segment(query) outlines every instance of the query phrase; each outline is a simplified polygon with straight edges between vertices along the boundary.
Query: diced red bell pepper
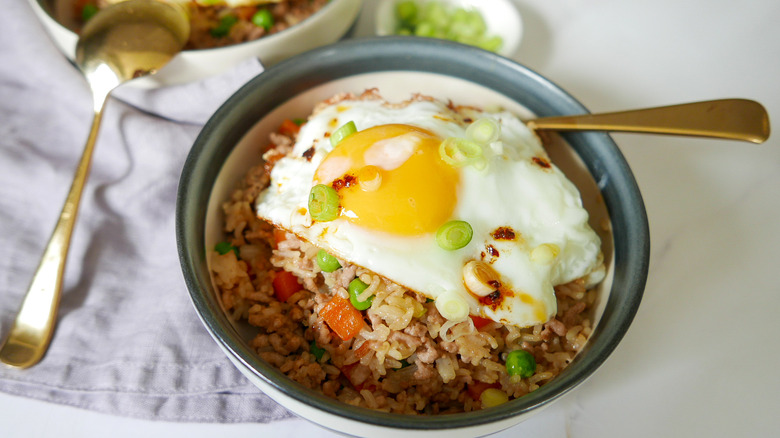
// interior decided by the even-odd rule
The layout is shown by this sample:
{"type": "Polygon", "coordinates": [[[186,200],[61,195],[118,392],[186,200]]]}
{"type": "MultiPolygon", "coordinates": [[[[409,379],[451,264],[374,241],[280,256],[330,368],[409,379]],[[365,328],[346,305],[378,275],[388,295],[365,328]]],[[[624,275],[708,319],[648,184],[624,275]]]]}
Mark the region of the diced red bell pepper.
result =
{"type": "Polygon", "coordinates": [[[274,296],[280,301],[285,302],[294,294],[302,289],[302,288],[296,276],[288,271],[279,271],[274,276],[272,282],[274,290],[274,296]]]}
{"type": "Polygon", "coordinates": [[[478,330],[490,323],[492,322],[492,320],[478,316],[474,315],[469,315],[472,320],[476,329],[478,330]]]}

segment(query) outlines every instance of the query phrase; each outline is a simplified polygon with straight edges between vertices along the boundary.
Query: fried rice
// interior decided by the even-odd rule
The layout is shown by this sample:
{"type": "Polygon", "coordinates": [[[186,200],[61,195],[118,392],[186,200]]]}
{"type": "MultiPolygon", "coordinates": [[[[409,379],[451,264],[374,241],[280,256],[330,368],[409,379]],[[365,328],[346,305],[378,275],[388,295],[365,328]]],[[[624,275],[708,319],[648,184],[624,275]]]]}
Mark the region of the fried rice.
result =
{"type": "MultiPolygon", "coordinates": [[[[188,50],[221,47],[256,40],[282,31],[298,24],[324,7],[331,0],[286,0],[263,5],[249,5],[232,7],[221,1],[192,1],[181,3],[186,6],[190,20],[190,35],[184,49],[188,50]],[[262,20],[254,18],[258,13],[265,14],[262,20]]],[[[83,25],[89,14],[84,12],[85,8],[100,9],[117,2],[117,0],[75,0],[73,8],[73,20],[69,16],[67,21],[75,20],[79,27],[83,25]]]]}
{"type": "Polygon", "coordinates": [[[264,162],[249,171],[223,207],[225,238],[234,251],[211,251],[209,262],[222,306],[234,321],[245,321],[259,330],[250,345],[260,357],[303,386],[348,404],[389,412],[409,414],[440,414],[477,410],[483,407],[482,392],[489,388],[499,389],[511,399],[521,397],[537,389],[561,373],[583,347],[592,331],[591,312],[597,298],[596,290],[587,290],[582,279],[555,287],[557,314],[546,323],[524,329],[474,317],[456,324],[443,318],[431,300],[359,266],[340,259],[341,267],[333,272],[323,272],[315,260],[318,248],[259,219],[253,210],[256,198],[268,184],[275,160],[289,152],[295,141],[295,132],[284,130],[270,135],[264,162]],[[356,277],[368,285],[359,300],[374,296],[370,308],[362,312],[365,326],[355,337],[345,341],[335,334],[321,316],[319,311],[336,295],[348,298],[347,286],[356,277]],[[506,355],[515,350],[524,350],[532,354],[536,362],[535,372],[529,377],[510,376],[505,365],[506,355]],[[273,279],[284,271],[292,273],[300,284],[300,290],[281,302],[274,293],[273,279]]]}

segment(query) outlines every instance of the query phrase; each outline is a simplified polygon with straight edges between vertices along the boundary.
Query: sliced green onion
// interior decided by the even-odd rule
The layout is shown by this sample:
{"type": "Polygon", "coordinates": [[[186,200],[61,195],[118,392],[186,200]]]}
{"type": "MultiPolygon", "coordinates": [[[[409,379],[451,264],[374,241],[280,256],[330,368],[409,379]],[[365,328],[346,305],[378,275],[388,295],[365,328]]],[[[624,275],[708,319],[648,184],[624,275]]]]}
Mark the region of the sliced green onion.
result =
{"type": "Polygon", "coordinates": [[[409,0],[398,2],[395,8],[395,15],[396,21],[395,32],[400,35],[414,35],[427,37],[444,38],[494,51],[498,50],[503,42],[501,37],[489,35],[486,23],[482,15],[478,10],[461,7],[450,7],[445,2],[428,0],[419,6],[416,2],[409,0]]]}
{"type": "Polygon", "coordinates": [[[310,344],[310,353],[315,356],[315,357],[317,361],[321,361],[324,354],[325,354],[326,350],[318,346],[314,340],[310,344]]]}
{"type": "Polygon", "coordinates": [[[233,251],[238,259],[239,255],[239,249],[230,243],[225,241],[216,244],[214,248],[220,255],[224,255],[231,251],[233,251]]]}
{"type": "Polygon", "coordinates": [[[496,284],[500,281],[500,277],[496,271],[486,262],[475,260],[471,260],[462,268],[463,282],[467,289],[474,294],[483,297],[493,293],[497,288],[496,284]]]}
{"type": "Polygon", "coordinates": [[[306,124],[306,119],[302,118],[295,118],[291,120],[298,126],[302,126],[305,122],[306,124]]]}
{"type": "Polygon", "coordinates": [[[483,408],[488,408],[497,406],[505,403],[509,401],[508,393],[496,388],[487,388],[481,393],[480,398],[481,403],[483,408]]]}
{"type": "Polygon", "coordinates": [[[447,291],[438,296],[435,301],[435,306],[441,315],[448,320],[458,322],[466,320],[469,315],[469,307],[464,298],[463,298],[454,291],[447,291]]]}
{"type": "Polygon", "coordinates": [[[230,30],[238,21],[238,17],[231,15],[226,15],[221,17],[217,26],[210,30],[210,34],[215,38],[220,38],[225,37],[229,34],[230,30]]]}
{"type": "Polygon", "coordinates": [[[503,39],[497,35],[492,37],[483,37],[479,39],[476,45],[481,48],[489,51],[496,52],[502,47],[503,43],[503,39]]]}
{"type": "Polygon", "coordinates": [[[521,350],[515,350],[509,353],[506,359],[505,366],[506,364],[507,373],[511,376],[519,376],[523,378],[531,377],[536,372],[536,362],[534,356],[528,351],[520,349],[521,350]]]}
{"type": "Polygon", "coordinates": [[[323,184],[318,184],[313,187],[310,192],[308,204],[309,212],[311,216],[314,220],[325,222],[335,220],[339,215],[339,198],[338,194],[334,188],[323,184]]]}
{"type": "Polygon", "coordinates": [[[478,163],[483,156],[483,150],[481,146],[475,142],[464,138],[459,138],[451,137],[444,140],[439,147],[440,158],[446,163],[456,167],[461,167],[470,164],[478,163]]]}
{"type": "Polygon", "coordinates": [[[334,147],[338,145],[342,140],[351,135],[357,132],[356,126],[353,121],[349,121],[337,129],[331,134],[330,139],[331,145],[334,147]]]}
{"type": "Polygon", "coordinates": [[[436,30],[434,26],[430,23],[426,22],[420,22],[416,27],[414,31],[414,36],[425,37],[434,37],[436,30]]]}
{"type": "Polygon", "coordinates": [[[319,250],[316,256],[316,261],[321,270],[325,272],[332,272],[342,267],[341,266],[338,260],[333,256],[323,250],[319,250]]]}
{"type": "Polygon", "coordinates": [[[499,138],[500,128],[496,121],[490,118],[480,118],[467,127],[466,132],[466,137],[471,140],[481,145],[488,145],[499,138]]]}
{"type": "Polygon", "coordinates": [[[267,31],[274,25],[274,19],[272,13],[267,9],[260,9],[252,16],[251,21],[255,26],[263,28],[267,31]]]}
{"type": "Polygon", "coordinates": [[[453,251],[465,247],[471,240],[473,236],[473,230],[468,222],[458,220],[454,220],[446,223],[437,230],[436,237],[437,244],[443,249],[453,251]]]}
{"type": "Polygon", "coordinates": [[[417,19],[418,9],[417,3],[413,0],[406,0],[400,2],[396,4],[396,15],[399,20],[404,24],[410,26],[415,24],[417,19]]]}
{"type": "Polygon", "coordinates": [[[424,4],[420,16],[420,21],[429,23],[434,26],[440,27],[444,27],[448,25],[450,18],[449,14],[443,3],[438,1],[429,1],[424,4]]]}
{"type": "Polygon", "coordinates": [[[351,304],[358,310],[365,310],[371,307],[374,296],[370,297],[364,301],[359,301],[358,296],[365,291],[368,287],[368,285],[358,278],[354,278],[350,283],[348,287],[348,291],[351,304]]]}
{"type": "Polygon", "coordinates": [[[401,365],[400,368],[396,368],[398,369],[402,369],[407,367],[411,365],[406,359],[403,359],[399,361],[401,365]]]}
{"type": "Polygon", "coordinates": [[[87,4],[83,7],[81,17],[84,22],[88,21],[91,18],[97,13],[99,9],[96,5],[92,4],[87,4]]]}

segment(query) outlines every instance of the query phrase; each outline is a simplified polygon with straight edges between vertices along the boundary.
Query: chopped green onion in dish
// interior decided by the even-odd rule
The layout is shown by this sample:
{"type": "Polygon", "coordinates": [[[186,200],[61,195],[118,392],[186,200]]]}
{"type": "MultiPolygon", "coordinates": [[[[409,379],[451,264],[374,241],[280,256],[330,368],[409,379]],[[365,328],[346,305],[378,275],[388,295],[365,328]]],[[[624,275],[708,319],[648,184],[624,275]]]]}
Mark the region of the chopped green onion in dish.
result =
{"type": "Polygon", "coordinates": [[[466,131],[466,137],[471,140],[481,145],[488,145],[498,139],[500,134],[500,128],[494,119],[486,118],[480,118],[469,125],[466,131]]]}
{"type": "Polygon", "coordinates": [[[239,249],[230,243],[225,241],[216,244],[214,248],[220,255],[225,255],[232,250],[235,254],[238,259],[240,255],[239,253],[239,249]]]}
{"type": "Polygon", "coordinates": [[[210,33],[213,37],[218,38],[226,37],[230,32],[231,28],[238,22],[238,18],[234,15],[226,15],[221,17],[217,26],[211,29],[210,33]]]}
{"type": "Polygon", "coordinates": [[[441,315],[448,320],[458,322],[465,321],[469,315],[469,307],[464,298],[452,291],[448,291],[439,295],[435,300],[435,306],[441,315]]]}
{"type": "Polygon", "coordinates": [[[265,9],[260,9],[252,16],[251,21],[255,26],[263,28],[267,31],[271,29],[274,24],[274,20],[273,16],[269,10],[265,9]]]}
{"type": "Polygon", "coordinates": [[[503,41],[501,37],[488,34],[487,25],[481,13],[477,10],[465,7],[449,7],[439,1],[428,1],[421,3],[411,0],[403,0],[395,4],[395,16],[396,20],[395,33],[399,35],[411,35],[446,39],[496,52],[502,47],[503,41]]]}
{"type": "Polygon", "coordinates": [[[323,250],[319,250],[316,256],[316,261],[318,265],[323,272],[332,272],[342,267],[341,266],[338,260],[333,256],[323,250]]]}
{"type": "Polygon", "coordinates": [[[82,9],[81,17],[84,22],[88,21],[91,18],[97,13],[99,9],[96,5],[92,4],[86,4],[82,9]]]}
{"type": "Polygon", "coordinates": [[[460,167],[471,164],[475,165],[484,161],[482,146],[471,140],[463,138],[449,137],[442,142],[439,147],[440,158],[446,163],[456,167],[460,167]]]}
{"type": "Polygon", "coordinates": [[[351,135],[357,132],[356,126],[353,121],[349,121],[337,129],[331,134],[330,139],[331,145],[334,147],[338,145],[342,140],[351,135]]]}
{"type": "Polygon", "coordinates": [[[402,24],[403,27],[410,27],[415,25],[418,13],[418,6],[416,2],[412,0],[404,0],[406,1],[401,1],[396,4],[396,14],[398,19],[402,24]]]}
{"type": "Polygon", "coordinates": [[[318,184],[313,187],[310,192],[308,204],[309,212],[311,216],[314,220],[325,222],[335,220],[339,215],[339,198],[338,194],[334,188],[323,184],[318,184]]]}
{"type": "Polygon", "coordinates": [[[506,364],[507,373],[511,376],[519,376],[523,378],[531,377],[536,372],[536,362],[534,357],[530,352],[521,349],[510,352],[507,356],[505,366],[506,364]]]}
{"type": "Polygon", "coordinates": [[[443,249],[451,251],[465,247],[471,240],[473,236],[473,230],[471,226],[468,222],[458,220],[454,220],[446,223],[439,228],[436,233],[436,243],[443,249]]]}
{"type": "Polygon", "coordinates": [[[366,310],[370,308],[374,297],[370,296],[369,298],[364,301],[359,301],[358,296],[362,293],[368,288],[367,284],[358,278],[354,278],[350,283],[348,287],[348,290],[350,302],[356,309],[361,311],[366,310]]]}

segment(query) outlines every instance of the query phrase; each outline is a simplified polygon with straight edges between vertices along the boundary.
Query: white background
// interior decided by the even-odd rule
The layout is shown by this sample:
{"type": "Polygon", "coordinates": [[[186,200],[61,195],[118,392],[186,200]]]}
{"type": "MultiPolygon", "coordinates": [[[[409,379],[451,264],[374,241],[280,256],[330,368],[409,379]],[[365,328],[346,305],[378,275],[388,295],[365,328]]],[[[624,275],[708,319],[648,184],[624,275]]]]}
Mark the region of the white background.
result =
{"type": "MultiPolygon", "coordinates": [[[[623,134],[614,136],[636,174],[648,210],[652,240],[650,275],[641,307],[626,337],[603,367],[593,377],[545,411],[496,437],[768,437],[780,434],[779,332],[780,284],[774,277],[780,267],[780,150],[777,136],[761,146],[729,141],[623,134]]],[[[515,0],[525,20],[524,40],[515,59],[553,80],[595,113],[726,97],[743,97],[760,101],[768,108],[771,118],[780,114],[780,3],[775,0],[515,0]]],[[[336,436],[302,420],[291,420],[265,425],[180,424],[133,420],[0,394],[0,436],[7,437],[221,437],[317,437],[336,436]]],[[[367,0],[356,35],[372,33],[374,0],[367,0]]]]}

